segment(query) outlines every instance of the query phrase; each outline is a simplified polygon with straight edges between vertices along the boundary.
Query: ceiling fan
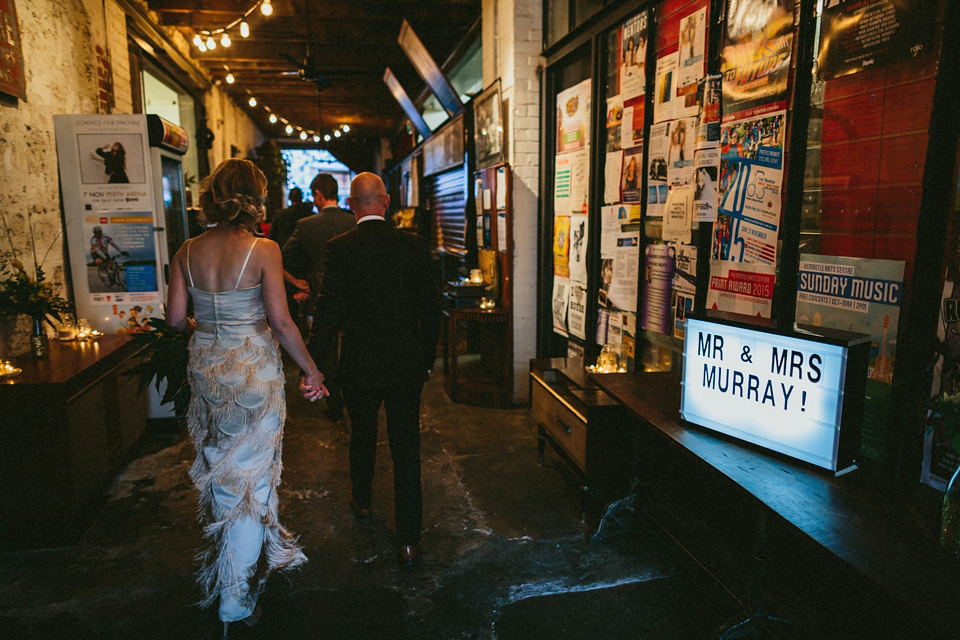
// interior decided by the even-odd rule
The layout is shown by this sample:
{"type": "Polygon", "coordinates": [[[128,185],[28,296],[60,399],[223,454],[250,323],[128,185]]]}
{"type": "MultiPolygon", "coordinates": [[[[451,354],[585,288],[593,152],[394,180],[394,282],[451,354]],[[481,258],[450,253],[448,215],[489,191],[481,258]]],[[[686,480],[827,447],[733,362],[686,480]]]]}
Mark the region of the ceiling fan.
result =
{"type": "Polygon", "coordinates": [[[293,64],[298,70],[281,72],[280,75],[297,75],[300,79],[313,82],[317,85],[318,91],[329,86],[329,81],[320,71],[310,53],[310,46],[312,38],[311,31],[310,6],[310,0],[305,0],[307,37],[305,43],[305,57],[303,61],[299,61],[292,56],[286,53],[280,52],[279,56],[293,64]]]}

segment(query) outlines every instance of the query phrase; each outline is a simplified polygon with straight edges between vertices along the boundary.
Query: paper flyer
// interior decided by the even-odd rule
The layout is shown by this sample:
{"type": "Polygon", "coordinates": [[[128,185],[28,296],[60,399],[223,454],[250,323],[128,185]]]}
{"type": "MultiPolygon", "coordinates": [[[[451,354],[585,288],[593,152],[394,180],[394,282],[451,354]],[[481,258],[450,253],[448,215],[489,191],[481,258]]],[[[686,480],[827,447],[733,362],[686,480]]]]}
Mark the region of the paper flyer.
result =
{"type": "Polygon", "coordinates": [[[570,295],[567,312],[567,320],[568,330],[571,335],[581,339],[586,339],[585,328],[586,298],[586,292],[585,288],[574,283],[570,283],[570,295]]]}
{"type": "Polygon", "coordinates": [[[891,386],[896,353],[899,312],[904,289],[904,262],[887,260],[800,254],[795,322],[868,334],[872,342],[867,375],[867,390],[861,439],[861,452],[877,461],[884,461],[887,455],[886,418],[890,410],[891,386]]]}
{"type": "Polygon", "coordinates": [[[552,304],[553,326],[553,331],[565,337],[568,336],[566,321],[567,312],[569,301],[569,290],[570,284],[568,279],[563,277],[555,276],[553,286],[552,304]]]}
{"type": "Polygon", "coordinates": [[[677,248],[673,285],[673,334],[675,338],[683,339],[685,334],[685,319],[692,310],[696,291],[697,250],[694,245],[678,244],[677,248]]]}
{"type": "MultiPolygon", "coordinates": [[[[601,308],[608,308],[612,305],[609,296],[612,285],[614,268],[614,257],[601,259],[601,283],[598,292],[598,303],[601,308]]],[[[619,231],[614,241],[614,256],[616,253],[616,239],[619,235],[619,231]]]]}
{"type": "Polygon", "coordinates": [[[621,225],[630,222],[629,215],[630,205],[610,205],[601,208],[601,237],[600,248],[601,258],[613,258],[615,253],[617,236],[621,231],[621,225]]]}
{"type": "MultiPolygon", "coordinates": [[[[935,364],[931,396],[936,396],[944,394],[953,395],[960,392],[960,306],[960,288],[950,279],[944,281],[939,313],[937,335],[937,359],[935,364]]],[[[928,424],[925,431],[921,481],[944,492],[949,481],[960,462],[960,457],[954,449],[952,440],[943,427],[928,424]]]]}
{"type": "Polygon", "coordinates": [[[618,345],[622,343],[622,313],[614,310],[609,313],[607,323],[607,329],[606,344],[613,344],[618,345]]]}
{"type": "Polygon", "coordinates": [[[668,193],[668,158],[670,142],[670,122],[651,125],[650,127],[647,177],[647,217],[661,217],[668,193]]]}
{"type": "Polygon", "coordinates": [[[496,178],[496,209],[503,209],[506,207],[507,197],[506,174],[506,169],[502,167],[497,169],[496,178]]]}
{"type": "Polygon", "coordinates": [[[588,79],[557,94],[557,153],[562,153],[580,150],[585,148],[589,141],[591,81],[588,79]]]}
{"type": "Polygon", "coordinates": [[[567,213],[581,213],[586,214],[589,209],[588,197],[589,191],[589,147],[571,154],[571,177],[570,200],[570,209],[567,213]]]}
{"type": "Polygon", "coordinates": [[[604,200],[605,204],[611,204],[621,202],[621,182],[623,158],[623,152],[619,150],[606,153],[604,169],[604,200]]]}
{"type": "Polygon", "coordinates": [[[642,102],[638,104],[624,107],[622,124],[621,129],[621,147],[625,149],[636,146],[642,146],[644,139],[644,131],[645,127],[644,116],[644,107],[642,102]]]}
{"type": "Polygon", "coordinates": [[[641,202],[642,192],[642,172],[643,149],[642,145],[624,150],[622,175],[620,185],[622,196],[622,202],[629,203],[637,203],[641,202]]]}
{"type": "Polygon", "coordinates": [[[690,184],[693,179],[694,152],[695,146],[694,133],[697,123],[697,118],[685,118],[671,121],[670,128],[668,154],[667,181],[670,186],[690,184]]]}
{"type": "Polygon", "coordinates": [[[722,116],[749,117],[749,109],[773,103],[785,104],[793,41],[794,0],[739,0],[732,9],[728,8],[725,28],[722,35],[721,71],[722,77],[722,116]]]}
{"type": "Polygon", "coordinates": [[[585,287],[587,283],[587,272],[586,257],[588,241],[588,215],[570,215],[570,247],[568,256],[569,276],[571,282],[585,287]]]}
{"type": "Polygon", "coordinates": [[[781,209],[782,164],[785,111],[776,111],[760,117],[727,122],[721,126],[720,154],[720,174],[718,196],[718,224],[725,223],[728,233],[727,246],[715,247],[713,254],[740,262],[755,262],[771,265],[776,263],[776,249],[781,209]]]}
{"type": "Polygon", "coordinates": [[[624,311],[619,313],[621,329],[621,342],[623,353],[628,357],[628,363],[635,358],[636,319],[636,313],[624,311]]]}
{"type": "Polygon", "coordinates": [[[705,143],[719,141],[721,117],[720,112],[721,88],[721,74],[707,75],[698,85],[698,101],[701,106],[695,138],[697,148],[705,147],[705,143]]]}
{"type": "Polygon", "coordinates": [[[621,232],[618,237],[612,267],[612,278],[609,293],[609,300],[613,307],[622,310],[633,311],[637,310],[638,279],[639,271],[640,248],[639,231],[621,232]]]}
{"type": "Polygon", "coordinates": [[[722,260],[711,260],[710,267],[711,276],[707,293],[707,308],[757,317],[770,318],[775,279],[775,267],[761,264],[738,263],[722,260]]]}
{"type": "Polygon", "coordinates": [[[554,216],[554,242],[553,246],[554,260],[554,275],[565,278],[569,278],[569,250],[570,216],[554,216]]]}
{"type": "Polygon", "coordinates": [[[672,309],[670,303],[670,293],[674,277],[676,250],[675,246],[667,244],[647,245],[645,259],[645,277],[642,319],[642,327],[647,330],[666,335],[670,335],[673,329],[672,316],[672,309]]]}
{"type": "Polygon", "coordinates": [[[571,210],[571,200],[572,178],[573,159],[571,154],[557,154],[555,158],[554,199],[554,216],[568,214],[571,210]]]}
{"type": "Polygon", "coordinates": [[[719,149],[714,148],[696,150],[694,156],[695,189],[693,199],[693,207],[692,218],[694,223],[714,223],[717,219],[718,195],[717,188],[720,158],[719,149]]]}
{"type": "Polygon", "coordinates": [[[669,192],[664,210],[662,237],[664,241],[668,242],[691,243],[691,215],[693,196],[693,189],[689,187],[672,187],[669,192]]]}
{"type": "Polygon", "coordinates": [[[622,148],[621,139],[621,130],[624,113],[623,101],[618,95],[607,100],[606,125],[606,152],[618,151],[622,148]]]}
{"type": "Polygon", "coordinates": [[[679,55],[678,51],[658,59],[656,69],[656,78],[654,102],[654,122],[659,123],[674,119],[676,116],[674,111],[676,87],[676,78],[679,55]]]}
{"type": "Polygon", "coordinates": [[[645,91],[646,78],[645,67],[648,26],[648,11],[644,10],[628,20],[622,26],[621,35],[620,95],[625,102],[643,95],[645,91]]]}
{"type": "Polygon", "coordinates": [[[595,340],[596,344],[603,345],[607,344],[607,333],[610,313],[608,309],[604,308],[600,308],[598,311],[595,340]]]}
{"type": "Polygon", "coordinates": [[[699,107],[697,91],[699,82],[704,77],[706,17],[706,7],[699,10],[680,20],[677,83],[677,117],[696,117],[699,111],[699,107]]]}

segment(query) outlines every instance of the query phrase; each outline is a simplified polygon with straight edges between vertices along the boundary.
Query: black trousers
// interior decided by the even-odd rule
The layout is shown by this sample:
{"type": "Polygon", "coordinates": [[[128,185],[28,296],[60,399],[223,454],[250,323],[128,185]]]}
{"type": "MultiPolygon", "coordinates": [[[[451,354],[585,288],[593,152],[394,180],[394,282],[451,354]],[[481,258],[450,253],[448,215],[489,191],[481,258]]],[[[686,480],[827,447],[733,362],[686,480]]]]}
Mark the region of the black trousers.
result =
{"type": "Polygon", "coordinates": [[[400,545],[417,545],[421,538],[423,503],[421,481],[420,438],[420,399],[424,382],[386,385],[381,389],[366,387],[357,390],[350,385],[343,388],[344,402],[351,421],[350,472],[354,499],[362,506],[370,506],[372,498],[372,484],[375,467],[379,407],[383,404],[386,416],[388,440],[394,469],[394,493],[397,537],[400,545]]]}

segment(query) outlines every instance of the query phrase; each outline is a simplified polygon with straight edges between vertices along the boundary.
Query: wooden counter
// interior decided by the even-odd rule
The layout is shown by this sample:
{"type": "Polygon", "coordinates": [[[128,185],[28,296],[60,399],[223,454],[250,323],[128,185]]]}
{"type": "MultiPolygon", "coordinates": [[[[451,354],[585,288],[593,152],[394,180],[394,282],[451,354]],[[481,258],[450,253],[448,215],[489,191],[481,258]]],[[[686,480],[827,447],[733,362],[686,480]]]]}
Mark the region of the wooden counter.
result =
{"type": "MultiPolygon", "coordinates": [[[[796,576],[796,580],[808,580],[807,588],[820,589],[824,580],[862,589],[859,593],[820,594],[837,602],[861,598],[862,616],[889,616],[891,621],[863,620],[864,627],[874,624],[895,634],[896,625],[917,623],[929,637],[960,638],[960,568],[948,560],[938,547],[938,522],[921,508],[917,495],[864,468],[836,478],[828,472],[679,420],[680,375],[663,372],[590,375],[597,385],[637,416],[639,428],[651,437],[647,447],[676,455],[672,462],[658,469],[652,455],[643,471],[654,486],[669,485],[671,475],[698,475],[703,491],[727,500],[730,509],[757,509],[765,539],[761,541],[773,559],[779,552],[784,568],[793,563],[824,575],[796,576]],[[888,596],[895,609],[876,604],[877,612],[869,614],[868,592],[888,596]],[[777,549],[779,542],[793,541],[786,549],[777,549]]],[[[746,602],[756,601],[756,576],[735,576],[738,566],[720,551],[718,531],[697,531],[696,513],[689,517],[672,514],[664,518],[676,537],[718,575],[731,575],[726,584],[746,602]]],[[[782,589],[790,585],[773,584],[777,579],[769,566],[760,588],[782,589]]]]}
{"type": "Polygon", "coordinates": [[[5,488],[0,497],[0,534],[14,546],[49,546],[75,543],[95,510],[97,494],[121,465],[133,444],[144,430],[147,413],[147,395],[137,393],[137,380],[122,374],[136,364],[137,349],[127,336],[103,336],[94,340],[70,342],[51,341],[49,358],[37,361],[27,354],[16,362],[23,372],[14,378],[4,379],[0,385],[0,481],[5,488]]]}

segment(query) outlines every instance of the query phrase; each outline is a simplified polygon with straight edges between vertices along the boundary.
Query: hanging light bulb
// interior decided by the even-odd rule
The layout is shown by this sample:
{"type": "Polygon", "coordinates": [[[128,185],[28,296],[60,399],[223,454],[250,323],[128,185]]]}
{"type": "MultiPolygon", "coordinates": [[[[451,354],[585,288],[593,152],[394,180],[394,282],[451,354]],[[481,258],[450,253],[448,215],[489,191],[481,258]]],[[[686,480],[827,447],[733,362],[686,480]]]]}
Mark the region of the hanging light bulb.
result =
{"type": "Polygon", "coordinates": [[[232,43],[228,33],[224,32],[219,43],[225,48],[229,47],[232,43]]]}
{"type": "Polygon", "coordinates": [[[313,141],[315,142],[319,142],[320,140],[320,136],[318,135],[314,135],[313,137],[313,141]]]}
{"type": "Polygon", "coordinates": [[[199,51],[204,52],[208,51],[207,50],[207,48],[205,44],[201,41],[197,46],[198,46],[199,51]]]}
{"type": "Polygon", "coordinates": [[[300,135],[300,139],[302,140],[306,140],[308,136],[308,135],[305,131],[301,131],[300,135]]]}
{"type": "Polygon", "coordinates": [[[199,33],[196,33],[192,41],[195,46],[199,47],[203,46],[203,41],[199,33]]]}
{"type": "Polygon", "coordinates": [[[257,101],[255,97],[251,96],[248,101],[249,106],[252,107],[256,107],[257,105],[257,101]]]}
{"type": "Polygon", "coordinates": [[[346,124],[345,123],[342,127],[342,130],[345,132],[349,132],[350,130],[350,126],[346,124]]]}
{"type": "Polygon", "coordinates": [[[288,124],[285,128],[285,131],[288,135],[293,133],[293,129],[292,125],[288,124]]]}
{"type": "Polygon", "coordinates": [[[269,117],[269,120],[271,124],[275,124],[278,120],[277,116],[275,114],[271,113],[269,117]]]}
{"type": "Polygon", "coordinates": [[[239,26],[240,32],[241,37],[246,38],[250,36],[250,30],[249,25],[246,21],[241,21],[239,26]]]}
{"type": "Polygon", "coordinates": [[[334,136],[339,138],[341,136],[341,132],[339,130],[335,130],[334,132],[334,136]]]}
{"type": "Polygon", "coordinates": [[[232,84],[235,82],[235,78],[231,72],[228,72],[225,78],[225,79],[228,84],[232,84]]]}
{"type": "Polygon", "coordinates": [[[331,138],[332,137],[328,134],[325,134],[324,136],[324,140],[329,142],[331,138]]]}
{"type": "Polygon", "coordinates": [[[260,6],[260,11],[264,16],[268,16],[272,15],[273,11],[273,7],[270,0],[263,0],[260,6]]]}
{"type": "Polygon", "coordinates": [[[216,47],[216,43],[212,36],[208,36],[207,40],[206,41],[206,45],[207,49],[213,51],[216,47]]]}

